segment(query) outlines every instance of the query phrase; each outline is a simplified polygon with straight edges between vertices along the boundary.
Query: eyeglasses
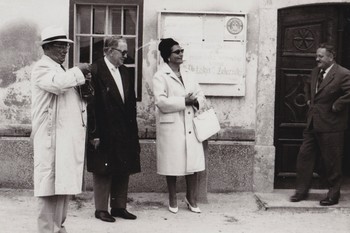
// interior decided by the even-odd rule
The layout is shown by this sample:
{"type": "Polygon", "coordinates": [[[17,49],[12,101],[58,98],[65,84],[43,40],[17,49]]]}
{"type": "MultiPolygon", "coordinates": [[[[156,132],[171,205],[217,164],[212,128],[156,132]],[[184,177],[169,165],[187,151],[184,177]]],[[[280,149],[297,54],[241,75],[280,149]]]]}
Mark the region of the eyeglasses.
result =
{"type": "Polygon", "coordinates": [[[170,53],[181,54],[179,53],[184,53],[184,49],[180,49],[178,50],[173,51],[170,53]]]}
{"type": "Polygon", "coordinates": [[[68,44],[64,45],[60,44],[53,44],[53,46],[61,50],[66,50],[70,48],[70,45],[68,44]]]}
{"type": "Polygon", "coordinates": [[[111,47],[111,49],[119,51],[122,55],[123,56],[127,55],[128,51],[125,50],[123,51],[119,49],[111,47]]]}

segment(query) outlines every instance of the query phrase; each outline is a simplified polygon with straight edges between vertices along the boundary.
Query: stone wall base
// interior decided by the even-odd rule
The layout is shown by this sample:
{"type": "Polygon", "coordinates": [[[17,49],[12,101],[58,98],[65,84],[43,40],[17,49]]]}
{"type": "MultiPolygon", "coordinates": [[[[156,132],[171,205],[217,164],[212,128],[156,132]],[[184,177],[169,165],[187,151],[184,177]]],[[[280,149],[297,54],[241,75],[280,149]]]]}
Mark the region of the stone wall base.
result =
{"type": "MultiPolygon", "coordinates": [[[[201,182],[200,192],[222,192],[245,191],[253,191],[253,182],[261,182],[267,185],[259,179],[253,179],[255,149],[254,148],[254,142],[245,142],[209,141],[207,159],[207,170],[199,176],[207,180],[201,182]]],[[[0,142],[0,188],[10,188],[33,189],[33,152],[29,137],[1,137],[0,142]]],[[[141,144],[141,160],[142,172],[131,176],[129,190],[131,192],[167,192],[165,177],[156,174],[156,147],[155,140],[140,140],[141,144]]],[[[86,171],[85,176],[85,190],[92,190],[92,174],[86,171]]],[[[178,177],[178,191],[181,192],[185,191],[185,181],[184,177],[178,177]]],[[[255,165],[259,164],[255,161],[255,165]]],[[[262,166],[264,161],[261,161],[262,166]]]]}

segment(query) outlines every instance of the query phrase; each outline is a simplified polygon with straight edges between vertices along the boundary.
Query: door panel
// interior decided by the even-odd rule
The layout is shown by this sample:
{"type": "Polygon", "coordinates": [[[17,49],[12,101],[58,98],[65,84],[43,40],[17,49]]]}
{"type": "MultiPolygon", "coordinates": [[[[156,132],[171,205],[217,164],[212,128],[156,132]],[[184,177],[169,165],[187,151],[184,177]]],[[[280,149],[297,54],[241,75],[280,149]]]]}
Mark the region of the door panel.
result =
{"type": "MultiPolygon", "coordinates": [[[[287,176],[295,176],[295,169],[297,153],[302,142],[302,132],[305,127],[307,109],[305,88],[310,82],[310,76],[312,68],[316,67],[315,58],[315,53],[319,44],[325,41],[335,43],[339,42],[337,6],[323,5],[325,6],[313,6],[283,9],[279,11],[278,18],[278,38],[276,78],[275,122],[276,167],[275,168],[276,179],[287,176]]],[[[276,189],[279,183],[275,181],[276,189]]]]}

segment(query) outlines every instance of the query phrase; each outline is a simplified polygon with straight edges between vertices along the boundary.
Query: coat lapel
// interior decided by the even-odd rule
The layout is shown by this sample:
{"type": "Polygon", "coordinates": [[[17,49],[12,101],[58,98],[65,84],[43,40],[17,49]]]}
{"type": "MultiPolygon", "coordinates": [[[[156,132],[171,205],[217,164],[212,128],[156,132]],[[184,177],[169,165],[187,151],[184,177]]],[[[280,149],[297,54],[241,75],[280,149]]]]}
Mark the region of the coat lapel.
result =
{"type": "Polygon", "coordinates": [[[338,65],[334,64],[333,67],[332,67],[324,78],[317,93],[318,93],[324,89],[324,87],[328,85],[334,78],[335,73],[336,73],[337,66],[338,65]]]}
{"type": "Polygon", "coordinates": [[[171,69],[168,64],[164,64],[163,70],[164,68],[164,73],[168,74],[169,76],[183,86],[184,86],[184,85],[176,75],[171,69]]]}
{"type": "Polygon", "coordinates": [[[187,79],[189,78],[188,75],[188,71],[186,70],[182,70],[181,72],[182,76],[183,84],[185,88],[185,89],[190,87],[191,86],[190,83],[191,81],[187,79]]]}
{"type": "MultiPolygon", "coordinates": [[[[123,103],[120,92],[119,92],[118,88],[110,71],[105,62],[103,60],[101,67],[101,73],[102,75],[100,76],[101,80],[105,85],[107,89],[107,93],[108,91],[118,103],[119,104],[123,105],[123,103]]],[[[125,92],[125,87],[124,90],[125,92]]]]}
{"type": "Polygon", "coordinates": [[[121,66],[120,68],[119,66],[119,71],[121,76],[123,88],[124,96],[124,102],[125,104],[128,100],[129,94],[130,94],[129,92],[130,80],[127,72],[127,68],[123,66],[121,66]]]}
{"type": "Polygon", "coordinates": [[[317,77],[318,74],[320,70],[318,68],[317,70],[312,72],[311,77],[311,85],[310,89],[311,89],[310,91],[311,99],[314,99],[316,93],[317,77]]]}

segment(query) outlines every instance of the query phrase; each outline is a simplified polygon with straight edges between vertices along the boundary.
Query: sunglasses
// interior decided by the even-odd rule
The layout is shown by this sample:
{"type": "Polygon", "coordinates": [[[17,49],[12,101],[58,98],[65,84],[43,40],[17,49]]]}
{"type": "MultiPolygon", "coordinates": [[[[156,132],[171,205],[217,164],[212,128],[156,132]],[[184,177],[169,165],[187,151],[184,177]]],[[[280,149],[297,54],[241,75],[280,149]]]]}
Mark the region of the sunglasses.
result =
{"type": "Polygon", "coordinates": [[[173,51],[170,53],[181,54],[179,53],[184,53],[184,49],[180,49],[178,50],[173,51]]]}
{"type": "Polygon", "coordinates": [[[70,45],[68,44],[64,45],[66,44],[53,44],[51,45],[61,50],[66,50],[70,48],[70,45]]]}
{"type": "Polygon", "coordinates": [[[119,49],[115,48],[112,47],[111,49],[119,51],[122,55],[123,56],[127,55],[128,51],[125,50],[123,51],[119,49]]]}

